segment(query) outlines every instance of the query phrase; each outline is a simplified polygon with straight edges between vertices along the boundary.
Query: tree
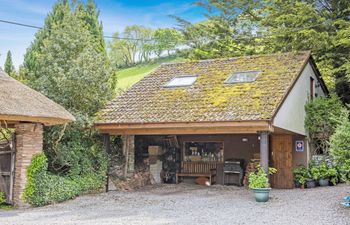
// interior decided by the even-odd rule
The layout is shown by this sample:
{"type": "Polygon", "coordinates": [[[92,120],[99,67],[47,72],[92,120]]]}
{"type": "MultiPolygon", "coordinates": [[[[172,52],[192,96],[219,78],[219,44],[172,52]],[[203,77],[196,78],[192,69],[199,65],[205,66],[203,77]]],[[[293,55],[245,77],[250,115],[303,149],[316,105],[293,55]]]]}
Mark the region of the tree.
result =
{"type": "Polygon", "coordinates": [[[163,52],[167,50],[167,55],[170,56],[170,52],[176,49],[176,48],[181,42],[182,38],[181,33],[174,29],[168,28],[160,28],[156,30],[155,29],[154,36],[155,42],[154,46],[155,52],[158,57],[160,57],[163,52]]]}
{"type": "Polygon", "coordinates": [[[326,83],[331,91],[335,91],[344,103],[350,103],[350,53],[350,1],[344,0],[265,0],[261,1],[249,0],[206,0],[197,4],[205,8],[207,20],[197,24],[186,23],[183,19],[178,19],[180,28],[190,49],[185,50],[190,58],[198,59],[237,56],[264,53],[286,52],[290,51],[311,50],[326,83]]]}
{"type": "Polygon", "coordinates": [[[88,0],[86,5],[80,2],[78,3],[70,2],[66,0],[58,0],[54,6],[52,10],[45,19],[45,23],[43,29],[41,29],[35,34],[35,38],[26,52],[24,56],[24,61],[21,73],[25,75],[25,79],[29,80],[28,84],[30,85],[30,81],[34,81],[38,78],[37,67],[37,58],[44,47],[44,40],[50,36],[51,32],[54,28],[58,26],[62,26],[63,21],[66,16],[73,13],[81,20],[85,22],[86,27],[98,44],[95,47],[97,51],[107,55],[102,29],[102,25],[98,19],[99,13],[93,0],[88,0]]]}
{"type": "Polygon", "coordinates": [[[208,11],[205,14],[207,20],[194,24],[180,18],[176,17],[181,31],[184,37],[186,43],[191,49],[190,51],[186,50],[188,57],[195,59],[200,59],[230,57],[262,53],[262,47],[258,40],[254,39],[253,37],[259,30],[259,21],[260,19],[257,11],[261,9],[263,5],[262,1],[246,0],[229,1],[221,0],[210,0],[206,1],[200,1],[197,5],[208,11]]]}
{"type": "Polygon", "coordinates": [[[313,149],[313,154],[329,154],[329,142],[330,138],[334,133],[338,125],[342,122],[342,118],[346,118],[346,114],[345,109],[342,104],[340,100],[335,96],[329,97],[318,97],[313,100],[308,102],[305,106],[306,115],[305,122],[305,128],[307,129],[313,149]]]}
{"type": "Polygon", "coordinates": [[[350,181],[350,149],[349,145],[350,141],[350,122],[348,118],[347,117],[343,117],[343,119],[340,124],[337,128],[335,132],[332,136],[330,140],[330,152],[334,159],[338,167],[342,181],[350,181]]]}
{"type": "Polygon", "coordinates": [[[9,50],[7,53],[6,60],[4,66],[4,68],[5,72],[11,76],[15,76],[15,68],[13,64],[11,51],[9,50]]]}
{"type": "Polygon", "coordinates": [[[109,43],[109,55],[111,60],[116,67],[129,66],[134,65],[137,63],[148,62],[152,53],[154,49],[154,42],[152,41],[153,35],[153,30],[146,27],[135,25],[125,27],[123,34],[121,35],[117,32],[113,35],[115,39],[109,43]]]}
{"type": "Polygon", "coordinates": [[[101,161],[103,153],[99,136],[89,129],[97,112],[111,97],[113,93],[112,71],[105,49],[101,49],[102,32],[99,39],[94,32],[86,19],[86,12],[80,3],[70,5],[66,2],[59,1],[54,7],[52,12],[47,17],[44,29],[38,32],[34,41],[26,53],[24,69],[29,85],[63,106],[73,114],[77,121],[66,126],[57,126],[46,128],[44,135],[44,150],[49,160],[50,169],[56,173],[67,173],[72,176],[78,176],[89,173],[94,173],[103,162],[101,161]]]}

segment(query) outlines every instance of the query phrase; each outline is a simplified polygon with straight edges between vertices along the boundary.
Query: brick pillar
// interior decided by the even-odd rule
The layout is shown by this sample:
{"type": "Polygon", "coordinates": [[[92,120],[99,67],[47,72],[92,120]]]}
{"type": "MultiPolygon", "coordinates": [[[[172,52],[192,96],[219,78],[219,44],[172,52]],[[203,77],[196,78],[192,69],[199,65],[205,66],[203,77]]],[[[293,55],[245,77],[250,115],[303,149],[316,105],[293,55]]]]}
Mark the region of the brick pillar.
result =
{"type": "Polygon", "coordinates": [[[42,124],[36,123],[37,124],[31,123],[20,123],[16,125],[16,149],[15,172],[14,190],[13,201],[15,206],[22,207],[27,205],[23,202],[22,195],[25,187],[26,181],[26,172],[27,168],[31,161],[32,157],[34,154],[42,152],[43,144],[43,128],[42,124]]]}

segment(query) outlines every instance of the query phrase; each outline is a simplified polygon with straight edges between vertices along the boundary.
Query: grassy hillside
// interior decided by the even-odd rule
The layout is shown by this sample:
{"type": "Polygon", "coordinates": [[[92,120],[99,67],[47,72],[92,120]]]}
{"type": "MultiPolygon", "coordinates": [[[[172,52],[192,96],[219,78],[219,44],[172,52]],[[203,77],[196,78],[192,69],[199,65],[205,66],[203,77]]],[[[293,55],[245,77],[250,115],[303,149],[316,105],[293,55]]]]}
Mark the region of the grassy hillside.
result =
{"type": "Polygon", "coordinates": [[[163,63],[184,61],[184,59],[183,58],[175,57],[166,57],[157,60],[153,62],[141,64],[136,66],[124,69],[119,70],[116,75],[117,77],[117,91],[119,92],[124,91],[131,87],[134,84],[153,71],[163,63]]]}

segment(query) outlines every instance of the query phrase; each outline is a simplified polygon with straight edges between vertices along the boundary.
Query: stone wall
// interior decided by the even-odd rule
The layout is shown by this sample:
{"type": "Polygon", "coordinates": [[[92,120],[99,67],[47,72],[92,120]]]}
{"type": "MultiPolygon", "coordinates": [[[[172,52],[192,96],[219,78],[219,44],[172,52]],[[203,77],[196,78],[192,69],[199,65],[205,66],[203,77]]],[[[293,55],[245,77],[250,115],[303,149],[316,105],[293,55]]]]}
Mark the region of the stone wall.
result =
{"type": "Polygon", "coordinates": [[[43,128],[42,124],[24,123],[20,123],[16,125],[16,149],[15,172],[14,190],[13,201],[15,206],[22,207],[26,205],[23,201],[22,196],[25,187],[26,181],[26,171],[31,161],[33,155],[42,152],[43,144],[43,128]]]}

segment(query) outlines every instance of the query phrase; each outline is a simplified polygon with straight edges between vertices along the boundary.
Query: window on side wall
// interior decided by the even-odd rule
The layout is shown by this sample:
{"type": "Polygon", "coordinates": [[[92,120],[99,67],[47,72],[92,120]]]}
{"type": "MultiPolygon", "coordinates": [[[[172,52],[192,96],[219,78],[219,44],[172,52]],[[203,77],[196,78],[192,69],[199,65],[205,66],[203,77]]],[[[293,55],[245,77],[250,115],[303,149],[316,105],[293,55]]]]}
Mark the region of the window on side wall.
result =
{"type": "Polygon", "coordinates": [[[313,77],[310,77],[310,98],[312,101],[315,95],[314,91],[314,87],[315,85],[314,82],[315,84],[314,79],[313,77]]]}

